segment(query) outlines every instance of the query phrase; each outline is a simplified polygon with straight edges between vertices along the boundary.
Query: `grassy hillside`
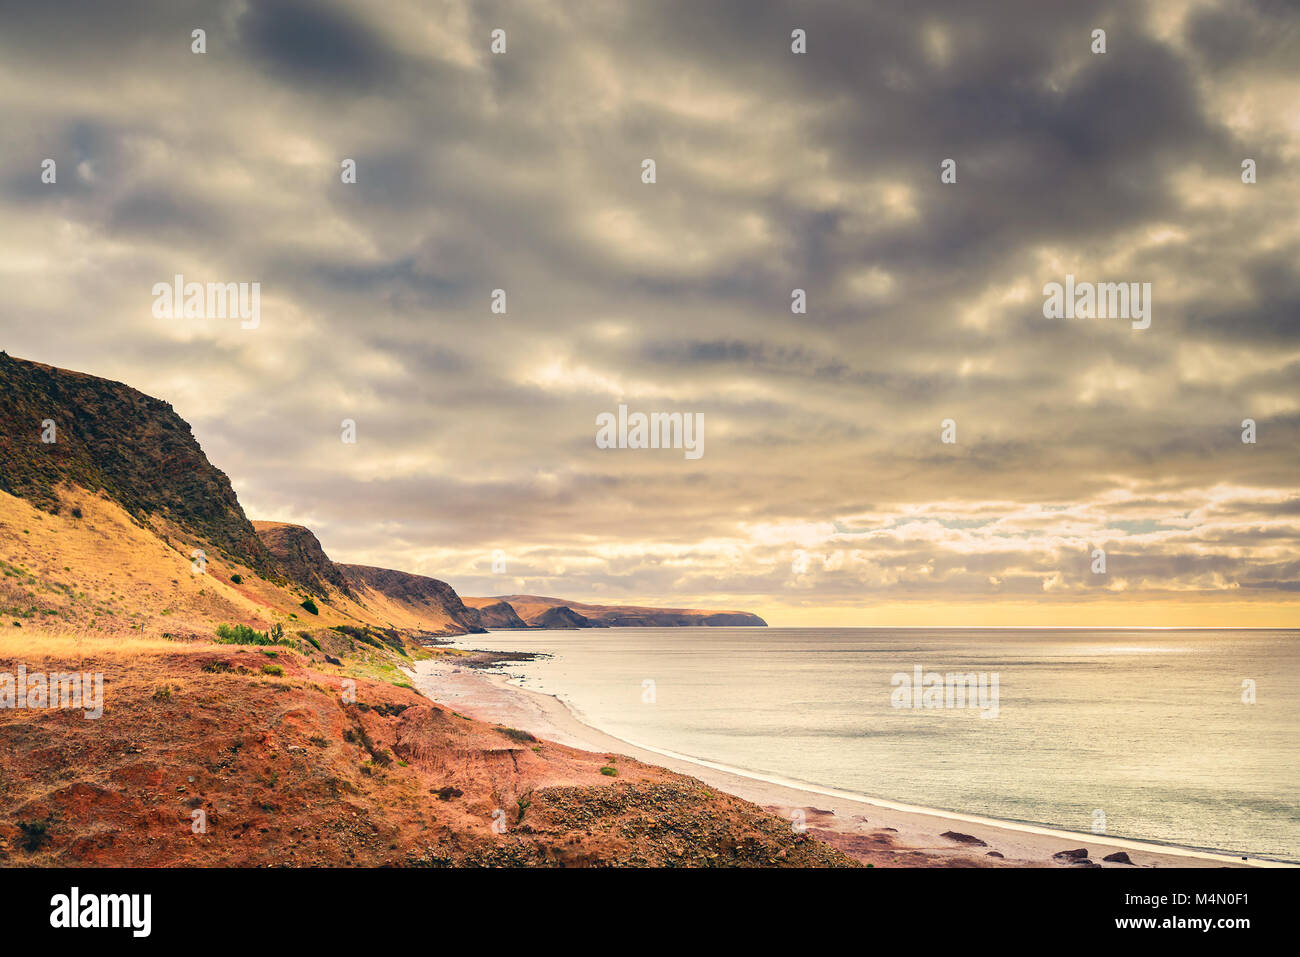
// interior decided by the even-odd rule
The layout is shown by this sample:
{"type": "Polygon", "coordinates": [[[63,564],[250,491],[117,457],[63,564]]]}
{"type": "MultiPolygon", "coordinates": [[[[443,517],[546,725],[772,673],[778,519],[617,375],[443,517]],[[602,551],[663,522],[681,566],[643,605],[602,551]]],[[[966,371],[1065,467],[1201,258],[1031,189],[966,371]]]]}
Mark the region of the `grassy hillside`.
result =
{"type": "Polygon", "coordinates": [[[243,512],[227,476],[210,463],[195,440],[188,424],[165,402],[149,397],[124,384],[14,358],[0,352],[0,490],[27,500],[40,509],[53,513],[62,507],[59,489],[67,485],[105,494],[136,521],[154,528],[162,536],[180,529],[211,552],[264,572],[275,571],[275,564],[243,512]]]}
{"type": "Polygon", "coordinates": [[[168,404],[116,382],[10,357],[0,352],[0,615],[7,627],[59,629],[105,634],[211,636],[222,623],[309,630],[339,626],[381,629],[407,628],[435,635],[461,634],[478,629],[477,621],[446,583],[411,575],[425,583],[419,602],[398,602],[370,586],[363,597],[328,557],[311,531],[297,525],[249,522],[227,477],[209,462],[187,425],[168,404]]]}

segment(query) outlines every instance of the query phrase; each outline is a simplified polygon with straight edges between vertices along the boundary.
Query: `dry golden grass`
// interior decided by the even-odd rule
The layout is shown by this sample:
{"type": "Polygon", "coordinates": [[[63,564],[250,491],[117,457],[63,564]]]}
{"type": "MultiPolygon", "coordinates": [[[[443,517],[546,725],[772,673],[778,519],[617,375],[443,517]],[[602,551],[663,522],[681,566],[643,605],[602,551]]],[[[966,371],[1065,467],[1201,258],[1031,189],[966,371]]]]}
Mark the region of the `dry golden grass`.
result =
{"type": "Polygon", "coordinates": [[[211,652],[219,645],[213,641],[182,641],[150,636],[123,636],[109,637],[99,633],[73,633],[10,629],[0,632],[0,661],[11,659],[100,657],[104,656],[123,657],[156,654],[177,654],[211,652]]]}
{"type": "Polygon", "coordinates": [[[66,485],[59,490],[59,514],[43,513],[24,500],[0,491],[0,631],[34,628],[38,631],[144,637],[209,637],[221,623],[242,623],[263,630],[278,622],[288,631],[327,628],[336,624],[387,624],[387,620],[345,598],[331,605],[318,600],[319,614],[314,616],[301,607],[299,589],[265,579],[207,548],[205,574],[195,574],[191,555],[196,543],[160,519],[150,528],[134,520],[112,500],[66,485]]]}

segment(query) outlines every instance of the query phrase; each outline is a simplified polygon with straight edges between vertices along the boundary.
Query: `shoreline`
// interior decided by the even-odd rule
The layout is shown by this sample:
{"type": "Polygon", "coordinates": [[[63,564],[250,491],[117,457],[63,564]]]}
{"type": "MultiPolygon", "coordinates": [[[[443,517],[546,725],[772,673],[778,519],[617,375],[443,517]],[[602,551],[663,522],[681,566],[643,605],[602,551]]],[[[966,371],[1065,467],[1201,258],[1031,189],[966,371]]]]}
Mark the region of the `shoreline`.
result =
{"type": "Polygon", "coordinates": [[[1052,858],[1057,852],[1086,847],[1089,861],[1103,867],[1295,867],[1288,863],[1130,839],[1095,835],[910,805],[762,774],[627,741],[587,724],[561,698],[518,686],[507,675],[456,664],[453,659],[419,660],[408,673],[420,694],[475,718],[514,727],[558,743],[587,751],[623,755],[688,776],[760,806],[788,821],[802,811],[810,834],[847,852],[895,850],[900,866],[994,866],[1078,867],[1075,863],[1052,858]],[[1102,857],[1121,851],[1128,854],[1132,864],[1104,862],[1102,857]],[[944,837],[945,832],[975,839],[977,844],[944,837]]]}

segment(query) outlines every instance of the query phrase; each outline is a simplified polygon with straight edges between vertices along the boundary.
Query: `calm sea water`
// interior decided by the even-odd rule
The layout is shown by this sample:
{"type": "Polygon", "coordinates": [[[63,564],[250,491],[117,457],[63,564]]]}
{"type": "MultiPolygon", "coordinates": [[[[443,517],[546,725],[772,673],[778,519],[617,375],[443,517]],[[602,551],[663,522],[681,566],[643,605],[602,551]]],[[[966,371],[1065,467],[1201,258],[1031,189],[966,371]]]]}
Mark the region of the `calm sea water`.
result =
{"type": "Polygon", "coordinates": [[[559,696],[590,724],[630,742],[706,759],[746,770],[913,804],[1090,833],[1103,814],[1106,834],[1300,862],[1300,631],[1208,630],[1081,630],[648,628],[494,633],[463,638],[460,647],[549,653],[550,657],[504,667],[526,687],[559,696]],[[892,677],[920,665],[927,672],[972,672],[998,675],[998,716],[981,719],[979,709],[891,707],[892,677]],[[1255,682],[1256,703],[1242,702],[1245,679],[1255,682]]]}

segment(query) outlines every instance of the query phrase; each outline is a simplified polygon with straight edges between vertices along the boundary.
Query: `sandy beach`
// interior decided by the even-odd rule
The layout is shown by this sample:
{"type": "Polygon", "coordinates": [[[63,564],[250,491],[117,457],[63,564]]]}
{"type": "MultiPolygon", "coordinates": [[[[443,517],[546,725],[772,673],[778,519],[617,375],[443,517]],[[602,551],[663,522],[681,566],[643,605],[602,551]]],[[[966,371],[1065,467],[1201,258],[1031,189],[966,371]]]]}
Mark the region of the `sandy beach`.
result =
{"type": "Polygon", "coordinates": [[[469,716],[525,730],[540,737],[581,750],[621,755],[697,778],[708,785],[754,803],[789,821],[802,811],[808,832],[853,856],[878,860],[882,849],[895,851],[894,866],[1197,867],[1290,866],[1278,863],[1116,838],[1050,829],[913,806],[742,773],[709,762],[635,745],[585,724],[558,698],[518,687],[504,675],[443,660],[417,662],[411,674],[414,685],[425,696],[469,716]],[[1059,852],[1087,848],[1087,864],[1053,857],[1059,852]],[[1107,862],[1105,856],[1125,852],[1132,863],[1107,862]]]}

